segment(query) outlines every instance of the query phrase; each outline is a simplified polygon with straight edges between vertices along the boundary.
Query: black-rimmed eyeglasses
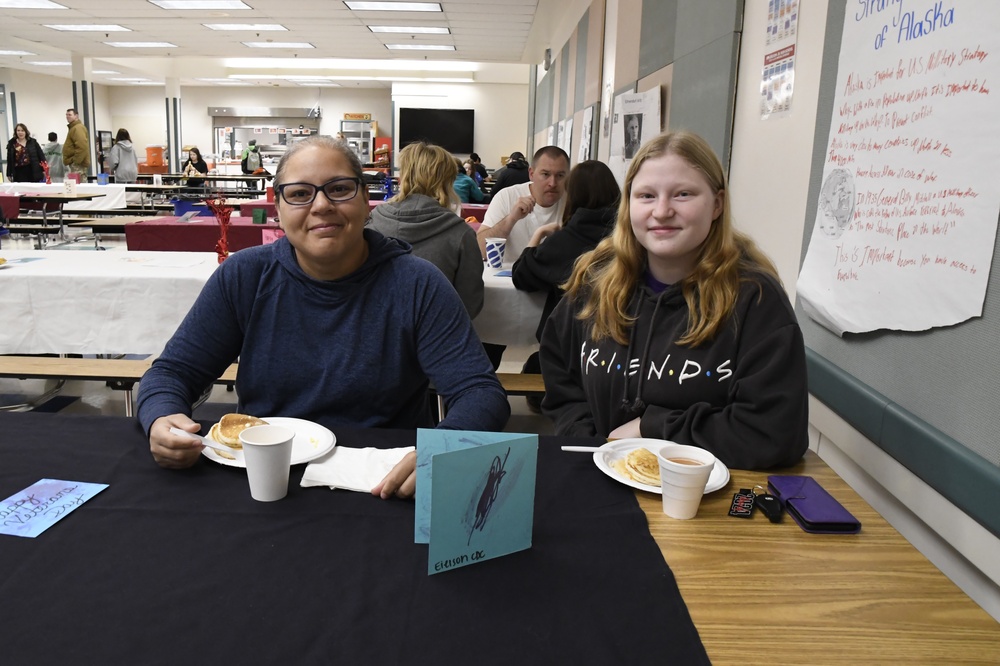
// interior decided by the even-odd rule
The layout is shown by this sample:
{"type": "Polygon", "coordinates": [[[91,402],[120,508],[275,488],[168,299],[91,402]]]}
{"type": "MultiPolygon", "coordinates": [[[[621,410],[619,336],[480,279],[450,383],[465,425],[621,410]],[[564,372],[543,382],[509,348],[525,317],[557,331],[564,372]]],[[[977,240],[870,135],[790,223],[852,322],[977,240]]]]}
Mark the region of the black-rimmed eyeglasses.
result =
{"type": "Polygon", "coordinates": [[[329,201],[336,203],[345,202],[350,200],[357,196],[361,182],[360,178],[349,178],[344,177],[333,179],[322,185],[318,186],[311,183],[301,182],[280,184],[276,189],[279,195],[284,201],[292,205],[307,205],[313,203],[318,191],[322,191],[329,201]]]}

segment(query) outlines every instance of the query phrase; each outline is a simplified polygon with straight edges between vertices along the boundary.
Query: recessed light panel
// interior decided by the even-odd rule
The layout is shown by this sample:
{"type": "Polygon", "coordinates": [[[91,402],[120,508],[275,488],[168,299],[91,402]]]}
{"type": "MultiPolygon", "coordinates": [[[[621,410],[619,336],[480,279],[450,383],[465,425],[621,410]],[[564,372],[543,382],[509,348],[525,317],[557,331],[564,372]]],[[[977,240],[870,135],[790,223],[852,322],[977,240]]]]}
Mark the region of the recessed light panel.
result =
{"type": "Polygon", "coordinates": [[[48,24],[44,27],[60,31],[99,32],[115,32],[130,31],[132,30],[119,25],[76,24],[60,25],[50,25],[48,24]]]}
{"type": "Polygon", "coordinates": [[[36,53],[20,50],[0,50],[0,56],[33,56],[37,55],[36,53]]]}
{"type": "Polygon", "coordinates": [[[455,51],[455,46],[445,45],[421,44],[387,44],[385,47],[391,50],[423,50],[446,51],[455,51]]]}
{"type": "Polygon", "coordinates": [[[287,31],[287,28],[279,24],[202,24],[209,29],[219,31],[254,31],[258,32],[265,31],[287,31]]]}
{"type": "Polygon", "coordinates": [[[248,10],[252,8],[239,0],[149,0],[149,2],[163,9],[172,10],[248,10]]]}
{"type": "Polygon", "coordinates": [[[54,9],[67,9],[67,7],[48,0],[0,0],[0,9],[41,9],[45,10],[54,9]]]}
{"type": "Polygon", "coordinates": [[[176,45],[168,42],[104,42],[104,44],[117,48],[177,48],[176,45]]]}
{"type": "Polygon", "coordinates": [[[297,49],[311,49],[315,47],[312,44],[303,42],[241,42],[246,46],[252,48],[274,48],[297,49]]]}
{"type": "Polygon", "coordinates": [[[446,27],[396,26],[368,26],[369,30],[374,33],[416,34],[451,34],[450,29],[446,27]]]}
{"type": "Polygon", "coordinates": [[[442,10],[440,3],[432,2],[373,2],[345,0],[345,5],[350,9],[354,11],[391,11],[414,12],[441,12],[442,10]]]}

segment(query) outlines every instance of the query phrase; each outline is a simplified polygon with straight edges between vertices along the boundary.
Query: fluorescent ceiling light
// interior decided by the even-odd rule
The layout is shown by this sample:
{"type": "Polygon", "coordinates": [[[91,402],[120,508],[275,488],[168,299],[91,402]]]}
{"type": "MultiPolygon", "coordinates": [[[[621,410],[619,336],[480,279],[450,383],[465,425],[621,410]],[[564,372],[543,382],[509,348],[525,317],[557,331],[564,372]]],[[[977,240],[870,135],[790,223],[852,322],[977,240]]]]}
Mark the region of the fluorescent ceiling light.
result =
{"type": "Polygon", "coordinates": [[[33,56],[37,55],[36,53],[20,50],[0,50],[0,56],[33,56]]]}
{"type": "Polygon", "coordinates": [[[149,82],[151,79],[140,77],[122,77],[118,78],[110,78],[109,80],[115,81],[128,82],[149,82]]]}
{"type": "Polygon", "coordinates": [[[312,44],[304,42],[241,42],[246,46],[252,48],[277,48],[300,49],[311,49],[315,47],[312,44]]]}
{"type": "Polygon", "coordinates": [[[368,26],[369,30],[374,33],[387,33],[410,34],[451,34],[449,28],[445,27],[426,27],[414,26],[410,27],[402,26],[368,26]]]}
{"type": "Polygon", "coordinates": [[[45,24],[45,27],[60,31],[76,31],[85,32],[89,31],[98,32],[113,32],[132,31],[122,26],[118,25],[76,24],[56,25],[45,24]]]}
{"type": "Polygon", "coordinates": [[[447,51],[454,51],[456,50],[454,46],[445,45],[423,44],[387,44],[385,48],[392,50],[424,50],[447,51]]]}
{"type": "Polygon", "coordinates": [[[391,11],[420,12],[441,12],[442,10],[440,3],[432,2],[366,2],[349,0],[345,0],[344,4],[350,9],[354,11],[391,11]]]}
{"type": "Polygon", "coordinates": [[[287,31],[287,28],[279,24],[203,24],[203,26],[209,29],[219,31],[287,31]]]}
{"type": "Polygon", "coordinates": [[[94,70],[93,69],[92,74],[108,75],[115,74],[120,74],[120,72],[113,70],[94,70]]]}
{"type": "Polygon", "coordinates": [[[72,62],[66,61],[27,61],[26,64],[38,66],[70,66],[72,62]]]}
{"type": "Polygon", "coordinates": [[[334,76],[328,77],[332,80],[356,81],[360,80],[367,81],[383,81],[396,82],[400,81],[415,82],[431,82],[454,83],[472,83],[476,80],[472,77],[425,77],[403,76],[346,76],[334,76]]]}
{"type": "Polygon", "coordinates": [[[239,0],[149,0],[149,2],[163,9],[190,10],[248,10],[252,8],[239,0]]]}
{"type": "Polygon", "coordinates": [[[177,48],[177,45],[167,42],[104,42],[104,44],[117,48],[177,48]]]}
{"type": "Polygon", "coordinates": [[[5,9],[67,9],[67,7],[48,0],[0,0],[0,8],[5,9]]]}

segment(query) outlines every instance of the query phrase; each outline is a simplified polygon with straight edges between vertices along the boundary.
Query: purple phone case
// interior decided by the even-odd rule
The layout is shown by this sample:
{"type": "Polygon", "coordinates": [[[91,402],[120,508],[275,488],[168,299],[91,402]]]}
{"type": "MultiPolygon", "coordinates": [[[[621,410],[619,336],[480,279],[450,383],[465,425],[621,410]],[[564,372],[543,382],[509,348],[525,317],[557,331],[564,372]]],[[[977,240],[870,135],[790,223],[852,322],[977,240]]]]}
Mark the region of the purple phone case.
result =
{"type": "Polygon", "coordinates": [[[813,478],[808,476],[768,476],[768,485],[770,492],[782,501],[789,515],[805,532],[829,534],[853,534],[861,531],[861,523],[849,512],[813,478]]]}

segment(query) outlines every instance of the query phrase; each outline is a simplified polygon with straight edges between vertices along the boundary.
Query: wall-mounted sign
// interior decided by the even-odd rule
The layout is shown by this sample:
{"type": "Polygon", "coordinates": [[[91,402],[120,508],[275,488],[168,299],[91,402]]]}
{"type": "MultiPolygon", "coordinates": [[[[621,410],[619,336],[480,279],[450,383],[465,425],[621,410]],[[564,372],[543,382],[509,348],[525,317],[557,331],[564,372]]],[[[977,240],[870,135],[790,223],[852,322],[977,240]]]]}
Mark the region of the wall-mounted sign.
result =
{"type": "Polygon", "coordinates": [[[344,120],[363,121],[369,121],[372,119],[370,113],[345,113],[343,117],[344,120]]]}

